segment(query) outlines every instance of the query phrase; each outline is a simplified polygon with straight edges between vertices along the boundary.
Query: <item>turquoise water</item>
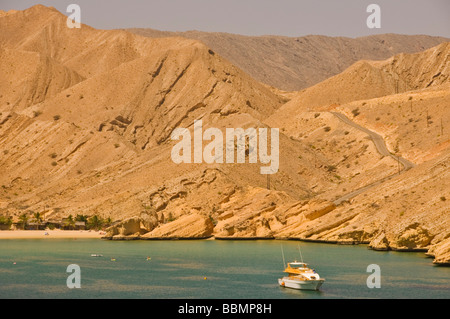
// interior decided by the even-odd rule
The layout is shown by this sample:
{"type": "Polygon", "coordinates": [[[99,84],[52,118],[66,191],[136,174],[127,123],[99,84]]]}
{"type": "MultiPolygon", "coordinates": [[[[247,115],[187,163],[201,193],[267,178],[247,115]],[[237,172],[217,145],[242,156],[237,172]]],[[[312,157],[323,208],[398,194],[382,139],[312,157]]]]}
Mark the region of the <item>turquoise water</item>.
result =
{"type": "Polygon", "coordinates": [[[0,298],[134,298],[253,299],[330,298],[450,298],[450,268],[433,266],[431,259],[425,258],[423,253],[373,252],[364,246],[343,246],[300,242],[303,257],[326,281],[320,291],[300,291],[279,287],[276,279],[282,276],[283,264],[281,250],[282,244],[286,260],[299,259],[298,242],[288,241],[131,241],[123,242],[96,240],[0,240],[0,298]],[[66,281],[69,275],[66,271],[68,264],[78,264],[81,269],[81,289],[67,289],[66,281]],[[369,289],[365,283],[369,275],[366,271],[369,264],[378,264],[381,269],[381,288],[369,289]],[[91,257],[92,253],[102,254],[104,257],[91,257]]]}

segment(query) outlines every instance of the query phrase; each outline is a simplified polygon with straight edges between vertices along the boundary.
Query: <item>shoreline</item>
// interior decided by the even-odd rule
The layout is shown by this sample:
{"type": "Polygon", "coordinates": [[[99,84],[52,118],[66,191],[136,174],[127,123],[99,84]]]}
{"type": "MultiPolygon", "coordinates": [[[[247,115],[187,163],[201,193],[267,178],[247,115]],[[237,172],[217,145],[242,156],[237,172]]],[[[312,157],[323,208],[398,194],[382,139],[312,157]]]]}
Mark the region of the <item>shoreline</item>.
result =
{"type": "Polygon", "coordinates": [[[15,239],[84,239],[82,238],[91,239],[100,239],[104,236],[104,232],[99,231],[77,230],[5,230],[0,232],[0,240],[15,239]]]}
{"type": "MultiPolygon", "coordinates": [[[[5,230],[0,232],[0,240],[8,240],[27,239],[31,240],[40,239],[48,240],[57,239],[96,239],[112,241],[133,241],[137,240],[142,241],[197,241],[201,240],[234,241],[259,241],[257,240],[274,241],[280,240],[289,241],[298,241],[323,244],[332,245],[362,245],[375,252],[380,251],[386,252],[391,251],[405,253],[411,252],[420,253],[424,253],[425,258],[436,258],[427,254],[428,249],[394,249],[390,248],[386,249],[378,249],[369,247],[367,242],[350,241],[346,242],[307,239],[292,237],[293,238],[279,237],[216,237],[212,236],[204,237],[155,237],[151,238],[131,237],[106,237],[104,231],[72,230],[5,230]]],[[[437,266],[450,266],[450,263],[445,262],[441,263],[432,263],[437,266]]]]}
{"type": "MultiPolygon", "coordinates": [[[[295,237],[216,237],[212,235],[204,237],[146,237],[148,238],[137,236],[117,236],[113,237],[105,236],[107,234],[103,231],[77,230],[5,230],[0,232],[0,239],[40,239],[83,238],[98,239],[112,241],[133,241],[137,240],[142,241],[190,241],[206,240],[229,241],[255,241],[259,240],[272,241],[280,240],[289,241],[297,241],[313,243],[318,243],[336,245],[363,245],[368,246],[370,242],[350,241],[325,240],[319,239],[311,239],[295,237]],[[48,236],[44,234],[48,232],[48,236]]],[[[368,249],[376,251],[420,252],[425,252],[429,250],[422,248],[418,249],[394,249],[390,248],[386,249],[380,249],[368,247],[368,249]]]]}

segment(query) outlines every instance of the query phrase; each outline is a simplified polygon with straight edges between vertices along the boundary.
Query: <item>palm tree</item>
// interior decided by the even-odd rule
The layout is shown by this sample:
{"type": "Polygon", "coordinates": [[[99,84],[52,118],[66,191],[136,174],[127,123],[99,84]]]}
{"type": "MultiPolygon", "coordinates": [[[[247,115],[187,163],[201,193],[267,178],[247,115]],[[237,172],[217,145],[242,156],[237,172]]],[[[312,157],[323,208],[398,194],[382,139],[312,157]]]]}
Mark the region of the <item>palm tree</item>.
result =
{"type": "Polygon", "coordinates": [[[41,213],[37,212],[33,214],[34,220],[37,224],[36,229],[37,230],[39,229],[39,225],[42,223],[43,219],[41,213]]]}
{"type": "Polygon", "coordinates": [[[75,220],[78,221],[83,222],[87,222],[88,217],[86,216],[88,215],[77,214],[75,220]]]}
{"type": "Polygon", "coordinates": [[[111,225],[112,223],[112,218],[110,217],[106,218],[108,219],[103,220],[103,223],[105,223],[107,227],[111,225]]]}
{"type": "Polygon", "coordinates": [[[89,227],[97,230],[102,226],[103,222],[97,215],[95,215],[91,217],[88,222],[89,223],[89,227]]]}
{"type": "Polygon", "coordinates": [[[29,218],[27,214],[23,213],[23,214],[19,216],[19,220],[22,225],[22,228],[25,229],[29,218]]]}
{"type": "Polygon", "coordinates": [[[0,216],[0,225],[8,226],[7,227],[7,229],[11,229],[10,228],[12,224],[12,217],[0,216]]]}
{"type": "Polygon", "coordinates": [[[73,231],[75,224],[75,220],[74,220],[72,215],[69,215],[67,219],[68,225],[70,230],[70,227],[73,231]]]}

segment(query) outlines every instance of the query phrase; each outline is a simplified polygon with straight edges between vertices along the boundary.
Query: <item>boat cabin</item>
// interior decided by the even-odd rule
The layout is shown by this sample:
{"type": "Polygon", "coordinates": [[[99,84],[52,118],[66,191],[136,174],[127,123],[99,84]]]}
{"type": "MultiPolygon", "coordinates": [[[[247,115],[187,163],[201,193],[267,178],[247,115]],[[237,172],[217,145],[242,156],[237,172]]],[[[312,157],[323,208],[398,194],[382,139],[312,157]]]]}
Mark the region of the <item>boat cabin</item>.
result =
{"type": "Polygon", "coordinates": [[[294,261],[287,264],[287,267],[284,272],[294,275],[296,275],[308,273],[313,273],[314,271],[310,269],[307,263],[294,261]]]}
{"type": "Polygon", "coordinates": [[[308,265],[306,263],[300,262],[295,261],[295,262],[288,263],[288,267],[291,268],[296,269],[300,269],[304,268],[307,269],[308,267],[308,265]]]}

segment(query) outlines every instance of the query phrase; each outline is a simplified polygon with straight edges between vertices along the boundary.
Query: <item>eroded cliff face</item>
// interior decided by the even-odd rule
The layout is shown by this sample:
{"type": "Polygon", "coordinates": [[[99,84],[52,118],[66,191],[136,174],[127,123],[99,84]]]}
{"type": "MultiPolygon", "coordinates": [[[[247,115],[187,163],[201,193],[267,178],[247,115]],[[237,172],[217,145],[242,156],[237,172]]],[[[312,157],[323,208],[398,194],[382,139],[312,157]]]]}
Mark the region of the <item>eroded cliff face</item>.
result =
{"type": "Polygon", "coordinates": [[[445,196],[441,196],[448,188],[448,155],[427,163],[427,178],[422,178],[422,172],[412,169],[385,183],[338,206],[329,201],[315,199],[297,200],[285,192],[250,186],[238,186],[221,169],[206,169],[200,174],[181,179],[174,183],[167,183],[157,189],[148,192],[147,206],[139,216],[125,220],[109,229],[106,237],[112,239],[165,239],[188,238],[244,239],[292,239],[343,244],[366,244],[375,250],[420,251],[427,252],[435,257],[435,263],[444,264],[448,263],[448,231],[450,227],[448,217],[448,207],[445,196]]]}
{"type": "Polygon", "coordinates": [[[218,169],[206,169],[203,173],[192,177],[182,179],[177,183],[168,183],[151,192],[148,196],[148,204],[139,216],[128,218],[107,230],[106,238],[119,239],[129,236],[145,239],[158,238],[204,238],[208,237],[225,238],[274,238],[282,236],[288,237],[297,232],[304,221],[313,220],[330,212],[335,208],[334,204],[321,200],[309,200],[299,201],[284,192],[249,186],[238,187],[225,173],[218,169]]]}
{"type": "Polygon", "coordinates": [[[432,246],[429,250],[426,255],[430,257],[434,257],[434,259],[433,263],[439,265],[441,265],[450,266],[450,237],[432,246]]]}

